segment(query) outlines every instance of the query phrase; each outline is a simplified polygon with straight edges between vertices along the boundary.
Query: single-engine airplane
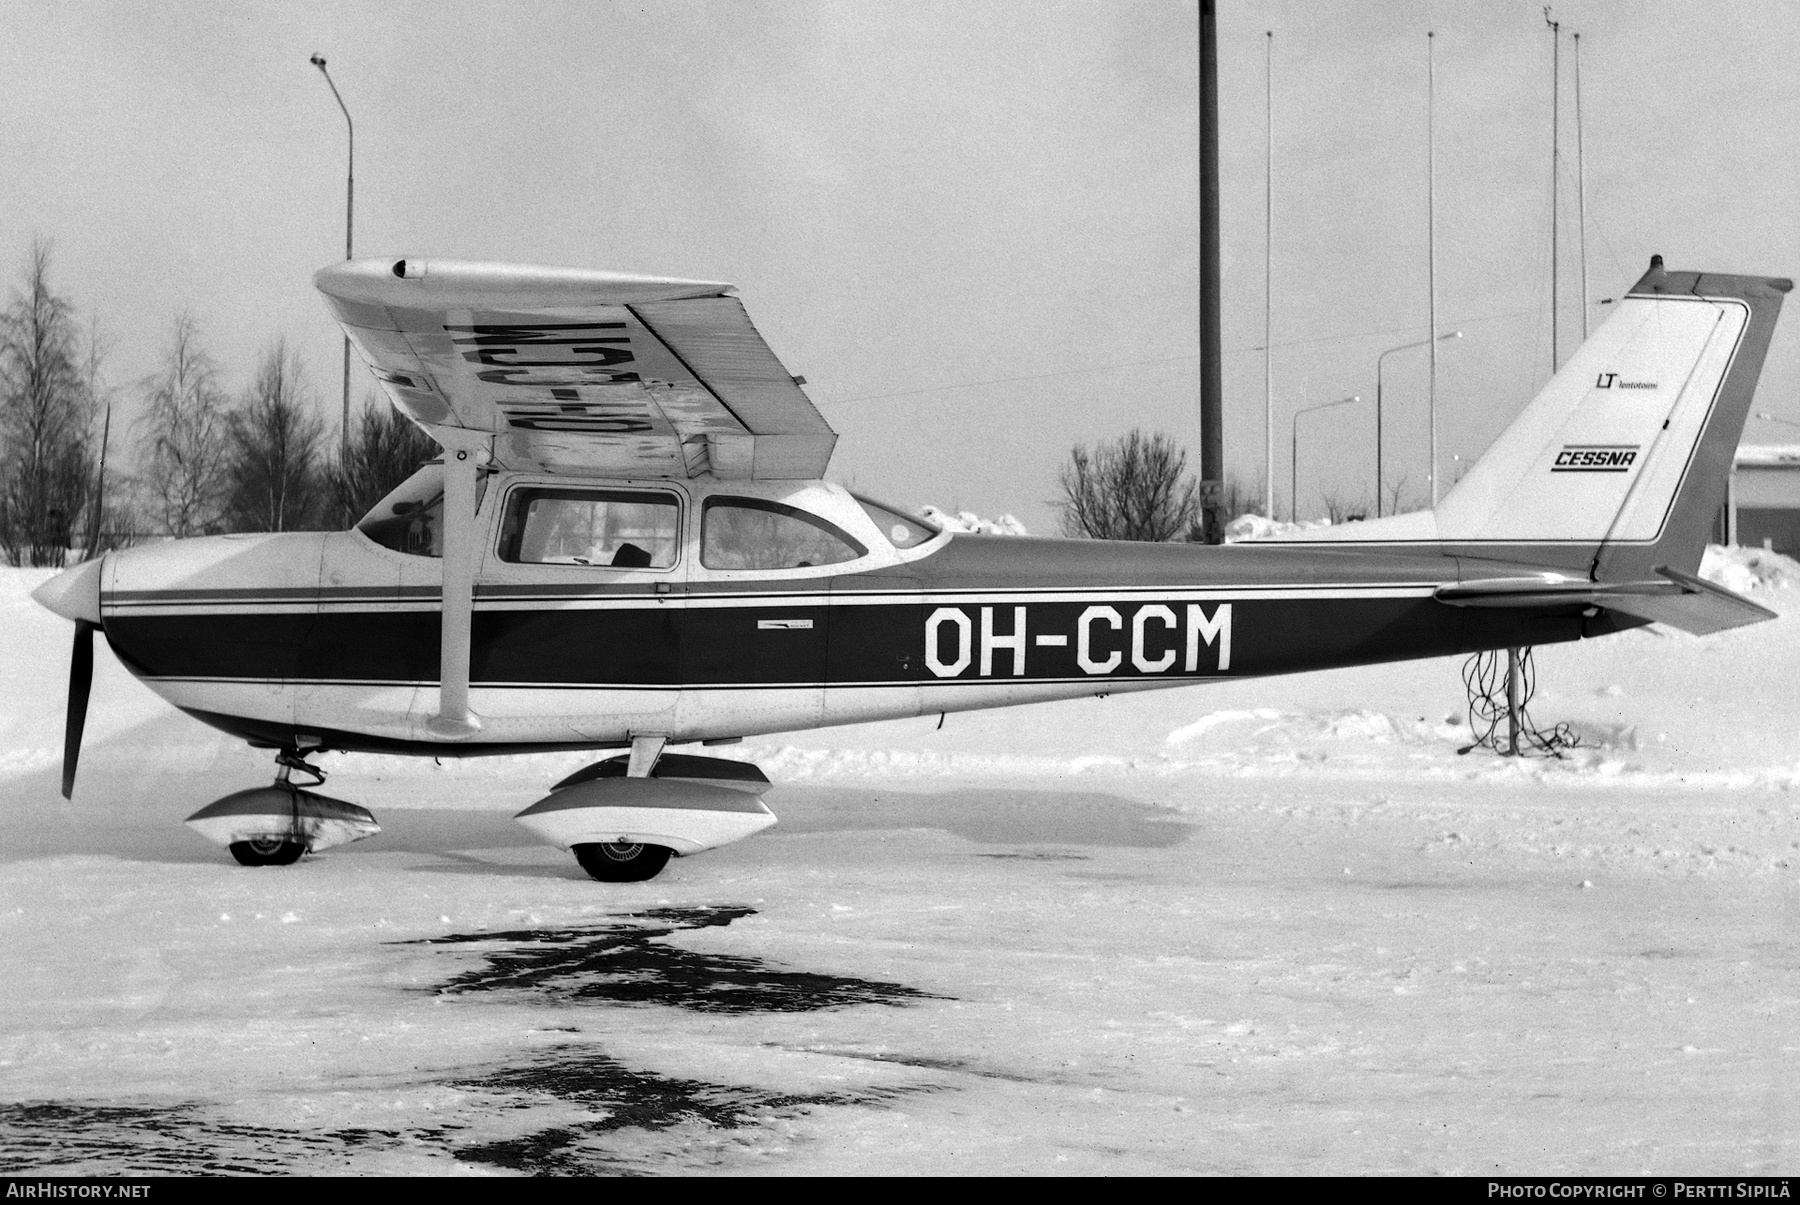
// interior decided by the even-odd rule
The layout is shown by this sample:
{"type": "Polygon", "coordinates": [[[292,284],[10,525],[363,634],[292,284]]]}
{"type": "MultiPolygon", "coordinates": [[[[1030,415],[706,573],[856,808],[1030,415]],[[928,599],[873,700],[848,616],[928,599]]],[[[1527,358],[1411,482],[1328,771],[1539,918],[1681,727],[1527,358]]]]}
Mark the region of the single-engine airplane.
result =
{"type": "Polygon", "coordinates": [[[76,624],[62,790],[72,792],[91,677],[93,632],[152,690],[191,716],[277,754],[277,781],[203,807],[189,822],[247,864],[280,864],[378,830],[368,811],[297,786],[294,771],[324,780],[308,756],[333,750],[452,756],[570,750],[620,751],[564,780],[517,818],[606,882],[650,879],[669,860],[745,837],[775,822],[761,799],[770,782],[749,763],[667,750],[773,732],[1586,638],[1658,621],[1700,634],[1771,618],[1772,611],[1696,577],[1788,280],[1665,270],[1659,257],[1608,318],[1433,510],[1224,547],[958,535],[822,480],[837,437],[722,283],[412,258],[353,261],[320,270],[314,281],[394,405],[444,449],[347,532],[220,535],[112,551],[50,579],[34,597],[76,624]]]}

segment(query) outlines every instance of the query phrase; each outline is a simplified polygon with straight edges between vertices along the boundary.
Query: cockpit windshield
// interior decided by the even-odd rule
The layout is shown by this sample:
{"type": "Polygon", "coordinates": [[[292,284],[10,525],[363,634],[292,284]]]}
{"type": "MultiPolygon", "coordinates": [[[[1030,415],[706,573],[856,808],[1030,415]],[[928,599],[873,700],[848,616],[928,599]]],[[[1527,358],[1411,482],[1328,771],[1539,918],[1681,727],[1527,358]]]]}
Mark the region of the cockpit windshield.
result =
{"type": "MultiPolygon", "coordinates": [[[[444,495],[442,463],[432,463],[423,466],[374,506],[357,525],[357,529],[377,544],[405,554],[432,557],[443,556],[443,515],[444,495]]],[[[487,473],[477,478],[477,509],[485,492],[487,473]]]]}

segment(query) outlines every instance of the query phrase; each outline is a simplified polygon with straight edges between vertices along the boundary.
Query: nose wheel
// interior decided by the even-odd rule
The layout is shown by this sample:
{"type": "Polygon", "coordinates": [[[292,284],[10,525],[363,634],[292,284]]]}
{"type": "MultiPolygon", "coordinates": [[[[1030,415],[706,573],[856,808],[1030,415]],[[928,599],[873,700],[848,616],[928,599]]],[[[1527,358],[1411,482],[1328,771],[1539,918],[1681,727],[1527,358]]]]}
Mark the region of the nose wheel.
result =
{"type": "Polygon", "coordinates": [[[290,748],[278,754],[276,780],[271,786],[236,792],[214,802],[188,818],[187,824],[205,838],[226,847],[238,864],[255,867],[292,865],[306,855],[373,835],[381,830],[367,809],[299,787],[290,778],[295,772],[309,776],[317,786],[324,781],[324,771],[306,761],[303,750],[290,748]]]}
{"type": "Polygon", "coordinates": [[[307,846],[301,841],[272,837],[256,837],[231,843],[227,849],[240,864],[247,866],[270,866],[289,865],[297,862],[305,852],[307,846]]]}
{"type": "Polygon", "coordinates": [[[306,761],[304,750],[286,748],[278,754],[275,789],[286,793],[291,801],[292,819],[289,831],[283,835],[264,834],[252,836],[230,843],[227,849],[239,863],[246,866],[281,866],[296,863],[307,851],[308,846],[302,830],[301,809],[302,792],[291,780],[292,771],[298,771],[312,777],[316,786],[322,784],[327,776],[322,770],[306,761]]]}
{"type": "Polygon", "coordinates": [[[667,846],[639,843],[585,843],[573,845],[572,850],[583,869],[594,879],[604,882],[636,882],[650,880],[662,870],[673,852],[667,846]]]}

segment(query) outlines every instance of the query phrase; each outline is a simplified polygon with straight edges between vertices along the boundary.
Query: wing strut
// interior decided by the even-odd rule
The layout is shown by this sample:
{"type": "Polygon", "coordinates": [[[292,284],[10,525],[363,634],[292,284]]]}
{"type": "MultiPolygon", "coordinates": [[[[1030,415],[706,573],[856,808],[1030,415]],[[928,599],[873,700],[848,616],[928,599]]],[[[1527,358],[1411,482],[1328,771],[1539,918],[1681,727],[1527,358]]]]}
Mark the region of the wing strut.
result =
{"type": "Polygon", "coordinates": [[[438,713],[426,725],[434,734],[451,739],[466,738],[481,730],[481,720],[469,705],[473,588],[481,551],[476,523],[477,470],[491,458],[492,434],[456,428],[433,428],[432,435],[444,444],[444,542],[440,653],[440,697],[438,713]]]}

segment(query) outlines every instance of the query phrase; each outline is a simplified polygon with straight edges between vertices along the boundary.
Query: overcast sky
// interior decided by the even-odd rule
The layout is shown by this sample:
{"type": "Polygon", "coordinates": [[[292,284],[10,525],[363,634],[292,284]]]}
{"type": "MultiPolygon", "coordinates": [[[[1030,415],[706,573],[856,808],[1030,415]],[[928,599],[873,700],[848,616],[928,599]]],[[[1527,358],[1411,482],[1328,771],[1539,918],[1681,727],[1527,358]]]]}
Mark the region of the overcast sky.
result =
{"type": "MultiPolygon", "coordinates": [[[[1056,471],[1072,443],[1156,428],[1197,449],[1198,128],[1197,5],[1193,0],[677,3],[139,3],[12,0],[0,26],[0,271],[15,282],[34,236],[53,240],[56,281],[112,340],[106,374],[129,398],[180,308],[190,309],[234,388],[246,381],[260,347],[285,334],[303,353],[324,413],[337,413],[341,346],[309,277],[343,253],[345,122],[308,56],[323,53],[357,123],[356,250],[562,264],[734,281],[768,340],[842,435],[832,475],[895,502],[1017,513],[1035,533],[1053,530],[1056,471]]],[[[1550,37],[1539,3],[1243,3],[1221,2],[1227,467],[1248,483],[1263,477],[1264,31],[1273,31],[1276,485],[1284,509],[1294,411],[1355,393],[1373,401],[1377,353],[1425,333],[1425,31],[1437,30],[1439,326],[1466,332],[1439,359],[1444,472],[1482,451],[1550,371],[1550,37]]],[[[1578,337],[1572,41],[1580,30],[1592,314],[1634,281],[1656,251],[1672,266],[1794,276],[1800,213],[1798,7],[1585,1],[1555,5],[1564,32],[1563,355],[1578,337]]],[[[1300,506],[1373,494],[1372,406],[1365,401],[1301,420],[1300,506]]],[[[1389,357],[1386,461],[1416,498],[1425,490],[1424,354],[1389,357]]],[[[1800,318],[1785,314],[1757,405],[1800,423],[1800,318]]],[[[1748,441],[1794,442],[1800,430],[1752,421],[1748,441]]]]}

